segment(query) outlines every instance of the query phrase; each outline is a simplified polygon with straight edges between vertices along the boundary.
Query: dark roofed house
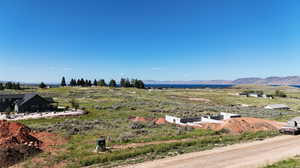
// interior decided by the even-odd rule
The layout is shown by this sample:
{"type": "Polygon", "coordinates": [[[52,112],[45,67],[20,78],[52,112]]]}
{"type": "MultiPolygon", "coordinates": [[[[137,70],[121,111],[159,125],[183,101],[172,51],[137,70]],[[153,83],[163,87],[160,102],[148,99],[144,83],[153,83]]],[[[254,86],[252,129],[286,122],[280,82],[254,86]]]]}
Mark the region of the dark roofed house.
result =
{"type": "Polygon", "coordinates": [[[4,95],[0,95],[0,112],[14,111],[17,112],[40,112],[51,111],[55,110],[56,106],[55,103],[52,98],[44,98],[35,93],[31,93],[29,94],[16,94],[4,95]]]}

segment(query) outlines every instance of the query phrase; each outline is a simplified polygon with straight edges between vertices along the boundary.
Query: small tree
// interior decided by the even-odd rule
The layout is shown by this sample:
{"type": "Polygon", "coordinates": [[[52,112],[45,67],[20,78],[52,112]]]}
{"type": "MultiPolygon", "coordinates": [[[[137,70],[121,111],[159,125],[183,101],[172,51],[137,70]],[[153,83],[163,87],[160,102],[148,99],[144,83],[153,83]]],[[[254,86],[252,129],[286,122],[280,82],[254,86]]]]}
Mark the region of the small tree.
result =
{"type": "Polygon", "coordinates": [[[43,89],[47,87],[47,85],[43,82],[41,82],[39,86],[39,87],[43,89]]]}
{"type": "Polygon", "coordinates": [[[129,82],[131,81],[127,78],[125,81],[125,87],[131,87],[132,85],[133,84],[129,82]]]}
{"type": "Polygon", "coordinates": [[[70,102],[72,109],[73,107],[76,111],[79,107],[79,103],[73,98],[70,102]]]}
{"type": "Polygon", "coordinates": [[[80,81],[81,83],[79,84],[83,87],[84,87],[86,83],[84,79],[82,77],[80,81]]]}
{"type": "Polygon", "coordinates": [[[145,88],[144,82],[141,80],[137,80],[135,86],[136,88],[143,89],[145,88]]]}
{"type": "Polygon", "coordinates": [[[93,83],[94,86],[97,86],[98,84],[96,78],[93,83]]]}
{"type": "Polygon", "coordinates": [[[5,85],[5,89],[12,89],[12,82],[7,82],[5,85]]]}
{"type": "Polygon", "coordinates": [[[21,90],[22,89],[20,83],[18,81],[17,86],[18,90],[21,90]]]}
{"type": "Polygon", "coordinates": [[[76,83],[76,86],[81,86],[81,80],[79,78],[76,83]]]}
{"type": "Polygon", "coordinates": [[[88,80],[87,86],[90,87],[92,86],[92,84],[91,80],[88,80]]]}
{"type": "Polygon", "coordinates": [[[2,83],[0,83],[0,90],[4,90],[4,87],[2,83]]]}
{"type": "Polygon", "coordinates": [[[102,80],[99,80],[98,85],[101,86],[107,86],[107,85],[104,79],[100,79],[102,80]]]}
{"type": "Polygon", "coordinates": [[[126,80],[123,78],[121,78],[120,83],[120,87],[126,87],[126,80]]]}
{"type": "Polygon", "coordinates": [[[282,91],[278,90],[277,90],[275,92],[275,96],[279,97],[283,97],[284,98],[288,96],[282,91]]]}
{"type": "Polygon", "coordinates": [[[111,81],[110,79],[109,86],[110,87],[116,87],[116,82],[113,78],[111,81]]]}
{"type": "Polygon", "coordinates": [[[62,77],[61,86],[64,87],[66,86],[66,82],[65,77],[62,77]]]}
{"type": "Polygon", "coordinates": [[[76,80],[75,79],[71,79],[70,84],[68,85],[72,86],[76,86],[76,80]]]}

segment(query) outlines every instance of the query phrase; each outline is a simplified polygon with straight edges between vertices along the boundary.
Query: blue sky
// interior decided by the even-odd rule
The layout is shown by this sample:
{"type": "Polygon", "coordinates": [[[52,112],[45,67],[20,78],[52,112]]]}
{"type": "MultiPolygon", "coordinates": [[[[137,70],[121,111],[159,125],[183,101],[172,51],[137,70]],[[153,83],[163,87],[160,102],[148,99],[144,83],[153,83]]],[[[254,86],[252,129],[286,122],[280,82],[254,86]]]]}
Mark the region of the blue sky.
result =
{"type": "Polygon", "coordinates": [[[29,82],[59,82],[62,76],[77,78],[81,77],[93,79],[103,78],[107,79],[124,77],[159,80],[194,80],[233,79],[241,77],[256,77],[300,75],[300,9],[300,1],[294,0],[156,0],[0,0],[0,80],[9,80],[29,82]]]}

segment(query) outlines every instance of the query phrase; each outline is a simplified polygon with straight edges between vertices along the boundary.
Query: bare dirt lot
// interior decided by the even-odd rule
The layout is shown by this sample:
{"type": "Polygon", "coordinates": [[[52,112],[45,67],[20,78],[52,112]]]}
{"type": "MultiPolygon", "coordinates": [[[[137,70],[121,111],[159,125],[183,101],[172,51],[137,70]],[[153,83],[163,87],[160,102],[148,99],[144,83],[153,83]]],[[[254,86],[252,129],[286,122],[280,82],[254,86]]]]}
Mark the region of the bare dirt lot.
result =
{"type": "Polygon", "coordinates": [[[220,148],[217,148],[213,150],[200,152],[191,153],[169,158],[147,162],[135,165],[131,165],[123,168],[155,168],[159,167],[170,168],[197,168],[201,167],[210,168],[254,168],[259,167],[300,154],[300,136],[290,136],[286,135],[269,139],[262,141],[251,142],[251,143],[238,144],[220,148]]]}
{"type": "Polygon", "coordinates": [[[200,125],[201,127],[202,128],[207,129],[211,129],[217,131],[221,131],[219,130],[225,129],[231,133],[237,134],[245,132],[267,131],[274,130],[278,130],[282,127],[286,125],[287,123],[282,122],[278,122],[270,120],[263,119],[257,118],[243,117],[241,118],[235,118],[229,119],[224,121],[224,123],[205,123],[200,125]]]}

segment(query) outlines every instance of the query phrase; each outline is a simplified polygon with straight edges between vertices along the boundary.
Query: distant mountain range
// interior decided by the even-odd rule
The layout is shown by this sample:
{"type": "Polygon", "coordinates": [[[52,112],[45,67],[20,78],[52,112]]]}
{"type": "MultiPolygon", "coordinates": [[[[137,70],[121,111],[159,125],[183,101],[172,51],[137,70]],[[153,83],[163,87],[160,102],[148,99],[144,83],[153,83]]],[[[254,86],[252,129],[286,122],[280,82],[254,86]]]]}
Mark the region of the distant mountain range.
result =
{"type": "Polygon", "coordinates": [[[147,80],[143,81],[147,84],[231,84],[235,85],[240,84],[252,84],[271,85],[300,85],[300,76],[289,76],[285,77],[275,77],[259,78],[255,77],[247,78],[241,78],[234,80],[208,80],[206,81],[202,80],[182,81],[163,81],[147,80]]]}

